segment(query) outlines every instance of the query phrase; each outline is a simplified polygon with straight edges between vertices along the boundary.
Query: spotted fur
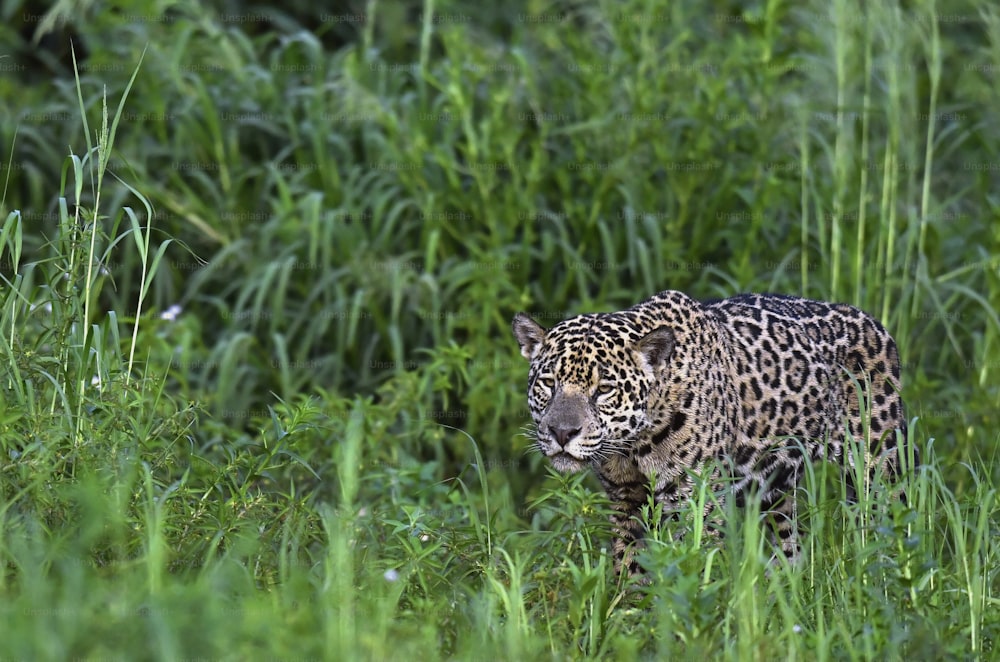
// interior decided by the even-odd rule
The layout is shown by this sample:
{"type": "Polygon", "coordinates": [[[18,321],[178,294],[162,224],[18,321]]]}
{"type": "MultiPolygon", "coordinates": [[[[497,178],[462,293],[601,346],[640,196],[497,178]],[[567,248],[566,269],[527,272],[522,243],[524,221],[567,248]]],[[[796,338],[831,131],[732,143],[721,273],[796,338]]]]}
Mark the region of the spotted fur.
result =
{"type": "Polygon", "coordinates": [[[679,292],[665,291],[623,312],[574,316],[547,330],[522,312],[513,319],[513,330],[523,355],[530,361],[528,398],[539,448],[561,472],[593,468],[613,503],[616,566],[637,572],[630,545],[644,535],[638,517],[652,486],[655,501],[674,514],[692,495],[694,474],[713,466],[712,480],[730,479],[737,502],[753,487],[759,490],[762,505],[773,517],[776,535],[786,555],[795,556],[798,547],[794,515],[794,490],[802,477],[803,461],[828,457],[853,467],[856,461],[845,442],[847,432],[862,443],[869,475],[879,466],[892,477],[900,472],[899,440],[906,440],[906,420],[900,396],[900,366],[895,341],[877,321],[857,308],[779,295],[745,295],[703,304],[679,292]]]}

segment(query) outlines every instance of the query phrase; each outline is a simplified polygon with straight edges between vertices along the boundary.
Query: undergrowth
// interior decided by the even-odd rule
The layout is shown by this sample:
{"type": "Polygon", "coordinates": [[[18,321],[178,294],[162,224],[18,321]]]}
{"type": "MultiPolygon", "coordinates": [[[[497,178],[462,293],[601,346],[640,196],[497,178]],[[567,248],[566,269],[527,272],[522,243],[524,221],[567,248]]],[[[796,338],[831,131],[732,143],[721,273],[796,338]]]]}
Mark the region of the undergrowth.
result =
{"type": "Polygon", "coordinates": [[[3,659],[404,659],[409,656],[463,659],[992,659],[1000,622],[997,593],[1000,235],[994,190],[1000,13],[986,2],[760,4],[519,2],[490,9],[463,2],[366,2],[337,14],[297,2],[248,14],[204,3],[66,2],[42,16],[10,8],[0,32],[1,95],[0,298],[0,615],[3,659]],[[906,481],[904,501],[887,489],[851,502],[836,467],[817,464],[797,497],[806,533],[799,563],[776,562],[758,508],[729,509],[722,538],[700,536],[708,484],[677,523],[653,527],[642,556],[650,586],[621,581],[611,569],[608,505],[592,477],[549,472],[524,435],[526,371],[507,326],[515,311],[527,310],[551,324],[573,313],[620,309],[666,288],[705,298],[767,290],[854,303],[881,319],[900,344],[905,398],[923,463],[906,481]]]}

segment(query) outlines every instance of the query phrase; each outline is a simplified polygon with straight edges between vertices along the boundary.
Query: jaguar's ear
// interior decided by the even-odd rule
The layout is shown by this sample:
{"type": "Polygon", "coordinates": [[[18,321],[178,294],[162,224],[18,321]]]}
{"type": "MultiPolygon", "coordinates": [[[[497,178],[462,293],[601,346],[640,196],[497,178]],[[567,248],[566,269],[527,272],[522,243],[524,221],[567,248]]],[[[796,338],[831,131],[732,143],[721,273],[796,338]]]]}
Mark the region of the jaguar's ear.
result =
{"type": "Polygon", "coordinates": [[[532,319],[531,317],[524,313],[518,313],[514,318],[512,324],[513,333],[520,346],[521,354],[530,361],[534,357],[541,345],[547,332],[547,330],[532,319]]]}
{"type": "Polygon", "coordinates": [[[662,326],[648,333],[634,345],[636,350],[653,370],[657,371],[665,367],[672,354],[675,347],[675,336],[672,330],[662,326]]]}

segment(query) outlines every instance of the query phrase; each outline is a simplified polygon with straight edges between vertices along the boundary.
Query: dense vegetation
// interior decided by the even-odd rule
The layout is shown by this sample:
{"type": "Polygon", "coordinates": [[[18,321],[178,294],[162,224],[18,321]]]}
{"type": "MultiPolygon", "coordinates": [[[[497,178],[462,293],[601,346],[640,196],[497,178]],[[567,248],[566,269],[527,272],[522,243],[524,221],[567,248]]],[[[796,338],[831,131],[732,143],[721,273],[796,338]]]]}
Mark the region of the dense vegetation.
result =
{"type": "Polygon", "coordinates": [[[985,0],[769,3],[521,0],[488,7],[459,0],[371,0],[323,10],[299,0],[249,9],[226,3],[65,0],[43,10],[30,2],[7,3],[0,29],[0,336],[0,659],[574,659],[896,659],[993,658],[999,629],[1000,191],[1000,9],[985,0]],[[725,543],[702,540],[696,502],[684,538],[657,529],[644,556],[653,585],[631,590],[610,569],[605,501],[591,478],[555,476],[530,448],[524,390],[527,368],[508,329],[513,313],[527,309],[548,325],[578,312],[620,309],[664,288],[708,299],[751,290],[781,292],[855,303],[879,317],[898,339],[904,364],[904,393],[925,464],[907,483],[908,501],[847,503],[835,470],[817,465],[800,499],[809,534],[801,564],[775,564],[753,508],[729,513],[725,543]]]}

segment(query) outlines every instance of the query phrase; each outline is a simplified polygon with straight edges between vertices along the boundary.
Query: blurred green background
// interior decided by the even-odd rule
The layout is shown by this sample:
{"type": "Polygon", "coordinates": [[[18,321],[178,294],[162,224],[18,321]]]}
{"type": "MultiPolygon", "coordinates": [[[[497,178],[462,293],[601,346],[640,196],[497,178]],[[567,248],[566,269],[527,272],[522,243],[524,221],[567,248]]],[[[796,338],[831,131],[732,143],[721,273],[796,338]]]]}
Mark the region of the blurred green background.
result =
{"type": "MultiPolygon", "coordinates": [[[[145,48],[147,54],[124,112],[109,169],[154,203],[153,243],[174,237],[148,299],[150,316],[179,304],[179,319],[150,332],[148,362],[171,375],[171,391],[198,402],[224,427],[251,427],[269,405],[323,388],[339,395],[370,394],[395,379],[419,378],[413,398],[426,415],[471,432],[496,457],[521,456],[510,435],[526,419],[522,395],[525,371],[506,328],[513,313],[526,308],[553,323],[570,314],[623,308],[665,288],[707,299],[747,291],[773,291],[852,302],[879,316],[901,342],[910,411],[959,457],[984,451],[996,442],[997,308],[996,105],[997,25],[977,18],[975,4],[954,3],[954,20],[938,22],[939,71],[932,71],[925,54],[930,29],[899,9],[872,25],[847,14],[847,34],[869,39],[869,50],[839,41],[824,8],[726,3],[621,4],[515,2],[494,8],[437,2],[430,30],[424,30],[421,2],[345,3],[323,10],[304,3],[251,7],[179,2],[4,4],[0,137],[5,153],[5,208],[23,211],[26,260],[38,257],[57,231],[57,187],[68,150],[84,146],[69,48],[76,47],[90,123],[98,121],[102,93],[115,105],[145,48]]],[[[140,270],[136,256],[121,251],[109,265],[91,321],[134,311],[140,270]]],[[[110,180],[101,213],[114,216],[124,204],[142,210],[123,184],[110,180]]]]}

